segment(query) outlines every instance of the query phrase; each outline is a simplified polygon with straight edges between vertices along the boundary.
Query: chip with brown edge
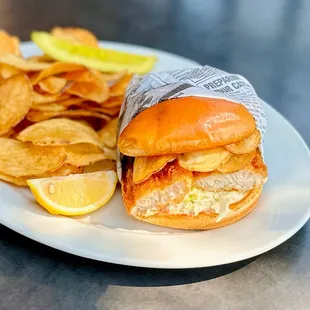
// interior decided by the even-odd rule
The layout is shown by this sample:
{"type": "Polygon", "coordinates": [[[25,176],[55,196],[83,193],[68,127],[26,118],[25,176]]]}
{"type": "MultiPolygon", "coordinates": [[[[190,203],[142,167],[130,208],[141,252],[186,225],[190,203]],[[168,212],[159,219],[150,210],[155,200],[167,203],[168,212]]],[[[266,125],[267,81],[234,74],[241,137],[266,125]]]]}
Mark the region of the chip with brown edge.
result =
{"type": "Polygon", "coordinates": [[[58,94],[62,92],[64,90],[67,83],[68,82],[64,79],[59,77],[51,76],[49,77],[48,77],[39,82],[39,86],[42,91],[52,94],[58,94]]]}
{"type": "Polygon", "coordinates": [[[94,47],[98,47],[98,41],[94,34],[87,30],[82,28],[74,27],[54,27],[51,31],[51,35],[52,35],[60,39],[66,40],[69,41],[74,44],[81,45],[86,45],[94,47]]]}
{"type": "Polygon", "coordinates": [[[102,103],[99,104],[104,108],[116,108],[116,106],[119,110],[120,108],[120,107],[124,99],[124,96],[117,96],[119,97],[114,97],[110,98],[106,101],[102,103]]]}
{"type": "Polygon", "coordinates": [[[17,177],[21,177],[41,175],[45,173],[52,172],[60,168],[64,163],[67,156],[63,147],[49,146],[39,146],[8,138],[0,138],[0,173],[17,177]]]}
{"type": "Polygon", "coordinates": [[[62,76],[69,80],[73,80],[74,82],[71,87],[67,88],[67,93],[89,100],[99,103],[103,102],[109,98],[109,87],[106,80],[103,77],[98,70],[87,70],[79,74],[77,73],[75,78],[69,73],[62,76]]]}
{"type": "Polygon", "coordinates": [[[18,186],[27,186],[26,178],[22,178],[16,177],[9,175],[4,174],[0,172],[0,180],[2,180],[18,186]]]}
{"type": "Polygon", "coordinates": [[[91,144],[85,143],[79,143],[81,144],[77,144],[69,145],[65,146],[66,153],[67,155],[66,159],[66,163],[71,165],[78,166],[86,166],[102,160],[107,159],[106,155],[103,150],[91,144]]]}
{"type": "MultiPolygon", "coordinates": [[[[53,172],[35,176],[33,178],[42,178],[56,176],[66,176],[70,174],[78,174],[83,172],[83,167],[77,167],[69,165],[64,165],[61,167],[53,172]]],[[[32,177],[16,177],[0,173],[0,180],[1,180],[14,184],[18,186],[28,186],[27,181],[28,180],[32,178],[32,177]]]]}
{"type": "Polygon", "coordinates": [[[84,66],[73,63],[59,62],[55,62],[51,64],[50,63],[48,67],[42,71],[32,79],[32,84],[34,85],[38,83],[42,80],[50,76],[54,76],[64,72],[78,71],[86,68],[84,66]]]}
{"type": "Polygon", "coordinates": [[[54,59],[49,56],[44,54],[45,55],[34,55],[27,58],[26,57],[27,61],[32,62],[41,62],[50,63],[55,61],[54,59]]]}
{"type": "Polygon", "coordinates": [[[96,78],[95,74],[97,73],[97,70],[85,68],[83,70],[66,72],[62,73],[60,76],[65,79],[69,81],[80,82],[94,82],[96,78]]]}
{"type": "Polygon", "coordinates": [[[101,74],[108,83],[110,87],[114,85],[127,74],[127,71],[125,70],[123,71],[112,73],[101,73],[101,74]]]}
{"type": "Polygon", "coordinates": [[[98,135],[93,128],[89,126],[76,121],[65,118],[56,118],[36,123],[28,127],[23,130],[17,135],[17,139],[24,142],[31,142],[37,145],[58,145],[56,146],[73,144],[86,143],[91,144],[97,147],[101,147],[101,144],[98,135]]]}
{"type": "Polygon", "coordinates": [[[50,64],[50,63],[37,62],[33,62],[27,61],[27,60],[13,54],[6,54],[1,56],[0,57],[0,63],[3,63],[11,66],[22,71],[28,72],[29,71],[40,71],[49,68],[50,64]]]}
{"type": "Polygon", "coordinates": [[[4,134],[0,135],[0,137],[3,137],[7,138],[12,137],[15,133],[14,127],[13,129],[12,127],[9,131],[4,134]]]}
{"type": "Polygon", "coordinates": [[[18,38],[15,36],[11,36],[10,34],[3,30],[0,30],[0,56],[8,54],[11,54],[20,55],[20,50],[19,46],[20,42],[18,38]]]}
{"type": "Polygon", "coordinates": [[[84,102],[85,100],[85,99],[77,97],[71,96],[70,98],[62,100],[57,100],[57,103],[63,105],[65,107],[69,107],[75,105],[73,106],[78,106],[84,102]]]}
{"type": "Polygon", "coordinates": [[[223,147],[212,149],[208,149],[200,151],[190,152],[179,155],[178,160],[179,165],[185,169],[192,171],[204,172],[208,172],[212,171],[216,169],[223,163],[227,161],[231,156],[230,152],[223,147]]]}
{"type": "Polygon", "coordinates": [[[105,147],[103,148],[105,155],[105,159],[114,160],[116,161],[117,159],[117,155],[116,148],[111,148],[105,147]]]}
{"type": "Polygon", "coordinates": [[[114,160],[112,160],[106,159],[108,160],[104,160],[98,161],[94,163],[83,167],[84,168],[83,171],[85,173],[91,173],[95,172],[112,170],[112,169],[116,171],[116,164],[114,160]]]}
{"type": "Polygon", "coordinates": [[[38,105],[43,104],[65,100],[70,98],[70,95],[66,94],[67,93],[57,94],[41,94],[35,91],[32,94],[32,105],[38,105]]]}
{"type": "Polygon", "coordinates": [[[18,74],[0,83],[0,136],[8,132],[23,119],[28,112],[31,106],[32,87],[26,75],[22,74],[18,74]]]}
{"type": "Polygon", "coordinates": [[[134,74],[126,74],[115,83],[110,89],[110,97],[115,97],[124,95],[124,94],[131,79],[133,75],[134,74]]]}
{"type": "Polygon", "coordinates": [[[63,105],[62,104],[55,102],[51,102],[53,103],[40,104],[32,106],[31,109],[32,110],[46,112],[54,112],[65,111],[68,109],[63,105]]]}
{"type": "Polygon", "coordinates": [[[20,70],[17,69],[13,67],[3,63],[0,63],[0,77],[3,79],[7,79],[17,74],[21,73],[20,70]]]}
{"type": "Polygon", "coordinates": [[[259,144],[261,139],[259,131],[256,129],[249,137],[245,139],[232,144],[226,145],[225,148],[231,152],[235,154],[240,154],[251,153],[254,151],[255,151],[259,144]]]}
{"type": "Polygon", "coordinates": [[[63,166],[56,170],[52,172],[47,173],[40,175],[34,177],[37,178],[43,178],[55,176],[66,176],[70,174],[78,174],[83,172],[83,167],[79,167],[67,164],[64,164],[63,166]]]}
{"type": "Polygon", "coordinates": [[[105,125],[102,129],[97,132],[99,137],[99,142],[100,140],[101,145],[105,146],[109,148],[114,148],[116,147],[116,143],[117,137],[116,138],[117,132],[118,118],[114,118],[105,125]]]}
{"type": "Polygon", "coordinates": [[[225,173],[232,173],[241,170],[246,166],[251,163],[255,156],[255,150],[254,152],[245,154],[235,154],[229,158],[229,160],[222,164],[217,168],[218,171],[224,174],[225,173]]]}
{"type": "Polygon", "coordinates": [[[48,112],[34,111],[30,111],[26,116],[27,119],[32,122],[38,122],[49,119],[57,117],[79,118],[84,117],[90,117],[102,119],[107,121],[111,119],[110,117],[104,114],[89,110],[84,110],[79,109],[75,110],[70,110],[62,111],[48,112]]]}
{"type": "Polygon", "coordinates": [[[153,174],[159,171],[165,167],[167,163],[172,161],[176,159],[178,155],[172,154],[168,155],[158,156],[147,156],[135,157],[133,167],[133,182],[137,184],[147,179],[153,174]]]}
{"type": "Polygon", "coordinates": [[[114,117],[112,116],[116,116],[119,112],[120,108],[118,107],[108,108],[95,106],[90,104],[84,103],[85,104],[80,104],[79,107],[80,108],[87,110],[96,112],[105,114],[114,117]]]}

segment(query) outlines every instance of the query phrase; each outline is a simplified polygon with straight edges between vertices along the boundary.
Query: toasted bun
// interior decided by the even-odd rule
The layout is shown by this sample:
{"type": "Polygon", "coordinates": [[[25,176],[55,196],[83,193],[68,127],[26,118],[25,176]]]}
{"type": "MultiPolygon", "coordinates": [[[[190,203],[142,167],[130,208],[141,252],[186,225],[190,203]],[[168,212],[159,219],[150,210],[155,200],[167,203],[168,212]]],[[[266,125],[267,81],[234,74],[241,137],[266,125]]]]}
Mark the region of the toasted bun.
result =
{"type": "Polygon", "coordinates": [[[145,110],[136,116],[127,126],[120,135],[118,143],[120,152],[128,156],[152,156],[176,153],[188,152],[221,146],[237,142],[246,138],[255,130],[256,126],[254,118],[246,108],[242,105],[222,99],[195,97],[185,97],[161,102],[145,110]]]}
{"type": "Polygon", "coordinates": [[[261,194],[262,190],[262,186],[254,188],[242,201],[237,203],[230,206],[233,211],[227,216],[219,222],[216,222],[217,216],[216,214],[209,215],[201,212],[198,216],[178,215],[157,215],[146,217],[139,217],[138,219],[146,222],[160,226],[179,229],[190,230],[206,230],[213,229],[225,226],[233,223],[238,221],[244,217],[252,211],[256,206],[261,194]]]}

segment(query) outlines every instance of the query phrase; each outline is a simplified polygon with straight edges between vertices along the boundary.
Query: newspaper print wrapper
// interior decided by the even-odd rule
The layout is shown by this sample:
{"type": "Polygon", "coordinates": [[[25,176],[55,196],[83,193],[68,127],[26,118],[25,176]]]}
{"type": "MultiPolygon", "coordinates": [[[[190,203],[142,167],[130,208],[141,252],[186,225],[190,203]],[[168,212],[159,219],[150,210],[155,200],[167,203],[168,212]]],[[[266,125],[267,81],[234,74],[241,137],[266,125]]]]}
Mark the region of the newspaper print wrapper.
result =
{"type": "MultiPolygon", "coordinates": [[[[151,73],[142,77],[134,76],[129,84],[125,95],[125,99],[122,105],[119,116],[118,137],[132,119],[144,110],[162,101],[170,99],[191,96],[195,96],[226,99],[244,105],[255,119],[257,128],[260,131],[262,139],[265,133],[267,124],[265,115],[262,106],[262,101],[258,96],[249,81],[237,74],[231,74],[221,70],[208,66],[205,66],[197,68],[193,68],[162,72],[151,73]]],[[[118,177],[121,183],[122,169],[122,155],[117,148],[117,169],[118,177]]],[[[260,148],[263,154],[261,142],[260,148]]]]}

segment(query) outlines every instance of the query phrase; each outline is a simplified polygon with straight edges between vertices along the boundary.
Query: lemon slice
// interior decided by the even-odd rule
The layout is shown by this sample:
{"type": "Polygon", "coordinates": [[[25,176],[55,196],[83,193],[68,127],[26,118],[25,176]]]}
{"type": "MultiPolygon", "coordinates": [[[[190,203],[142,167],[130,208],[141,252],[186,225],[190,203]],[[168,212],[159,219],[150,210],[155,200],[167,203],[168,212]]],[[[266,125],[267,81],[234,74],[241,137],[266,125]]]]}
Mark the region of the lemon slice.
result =
{"type": "Polygon", "coordinates": [[[71,175],[63,177],[57,177],[43,178],[27,180],[27,182],[35,198],[39,204],[52,214],[57,214],[70,216],[87,214],[105,205],[111,198],[115,190],[117,182],[117,176],[115,171],[111,170],[109,171],[105,171],[93,173],[79,174],[71,175]]]}
{"type": "Polygon", "coordinates": [[[77,45],[67,40],[56,38],[48,33],[35,31],[31,35],[31,40],[41,48],[43,52],[54,59],[66,62],[72,62],[83,65],[87,67],[97,69],[106,72],[117,72],[125,70],[132,73],[144,74],[152,69],[156,61],[156,56],[146,56],[123,52],[110,49],[92,47],[84,45],[77,45]]]}

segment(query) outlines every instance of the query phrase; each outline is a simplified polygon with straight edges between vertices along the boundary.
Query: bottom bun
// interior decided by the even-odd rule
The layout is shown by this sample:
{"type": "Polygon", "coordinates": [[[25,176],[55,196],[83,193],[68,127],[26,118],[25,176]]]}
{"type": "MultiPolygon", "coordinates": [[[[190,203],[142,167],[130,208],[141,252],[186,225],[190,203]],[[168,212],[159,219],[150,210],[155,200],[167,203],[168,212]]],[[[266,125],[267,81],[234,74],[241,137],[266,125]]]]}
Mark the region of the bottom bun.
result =
{"type": "Polygon", "coordinates": [[[243,200],[230,206],[232,212],[220,221],[216,222],[217,218],[217,214],[211,214],[201,213],[197,216],[179,215],[155,215],[147,217],[137,217],[138,220],[144,221],[155,225],[167,227],[172,228],[188,230],[206,230],[213,229],[225,226],[236,222],[244,217],[248,214],[254,209],[258,202],[261,195],[262,190],[262,186],[254,188],[243,200]]]}

